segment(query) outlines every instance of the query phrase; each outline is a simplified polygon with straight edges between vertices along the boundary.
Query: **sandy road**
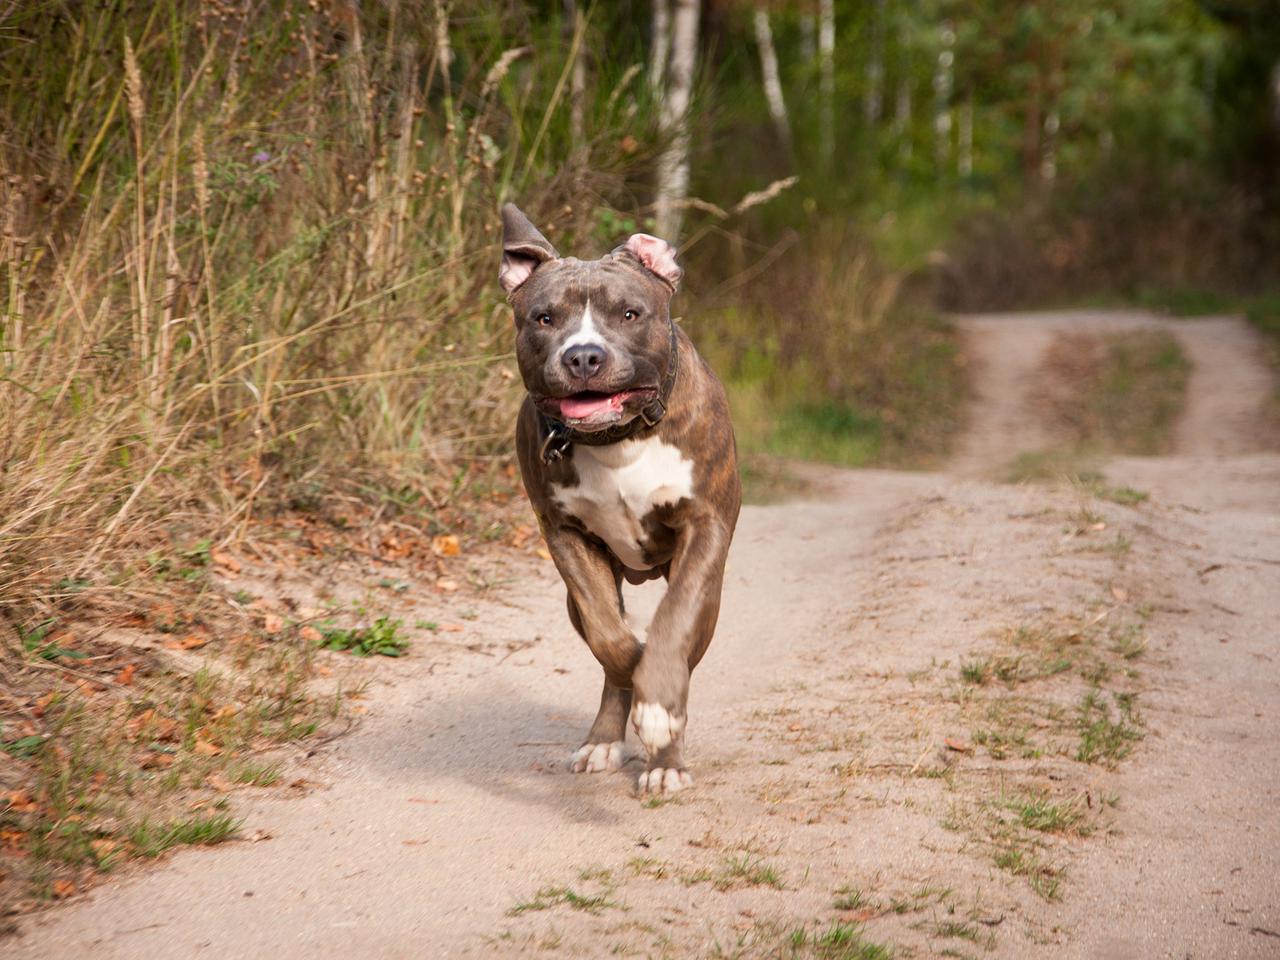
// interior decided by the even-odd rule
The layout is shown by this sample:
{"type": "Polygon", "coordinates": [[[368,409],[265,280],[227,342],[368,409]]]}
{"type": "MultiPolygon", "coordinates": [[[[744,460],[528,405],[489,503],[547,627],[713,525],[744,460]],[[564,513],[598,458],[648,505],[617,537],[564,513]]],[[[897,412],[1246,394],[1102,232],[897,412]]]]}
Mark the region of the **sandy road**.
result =
{"type": "MultiPolygon", "coordinates": [[[[731,556],[720,630],[693,683],[688,751],[697,789],[672,803],[645,807],[630,793],[638,762],[619,775],[570,775],[563,764],[593,716],[600,672],[569,628],[551,567],[518,567],[501,598],[477,605],[474,634],[502,656],[416,657],[380,666],[363,725],[299,768],[318,787],[299,797],[243,793],[236,807],[268,839],[184,852],[29,921],[4,952],[13,957],[419,957],[540,953],[549,956],[785,956],[794,931],[857,918],[869,940],[892,945],[900,956],[1119,957],[1280,957],[1280,458],[1253,435],[1270,381],[1248,329],[1226,318],[1173,324],[1196,366],[1177,456],[1110,463],[1107,478],[1151,491],[1146,506],[1093,505],[1107,532],[1063,538],[1079,498],[1063,491],[997,486],[973,477],[976,465],[1034,445],[1037,434],[1019,405],[1028,371],[1056,328],[1161,323],[1141,315],[1033,314],[966,320],[981,376],[970,436],[952,475],[814,470],[815,499],[745,510],[731,556]],[[975,723],[955,680],[957,663],[991,647],[996,630],[1033,618],[1066,617],[1104,602],[1111,617],[1132,616],[1140,598],[1151,642],[1141,667],[1147,736],[1116,772],[1050,753],[1001,761],[967,745],[975,723]],[[1036,895],[1024,878],[994,867],[989,847],[973,828],[956,828],[957,810],[986,811],[1007,783],[1042,784],[1115,803],[1088,836],[1046,836],[1037,854],[1062,865],[1063,891],[1052,901],[1036,895]],[[833,892],[847,884],[865,892],[868,909],[835,910],[833,892]]],[[[653,591],[636,596],[641,621],[653,591]]]]}

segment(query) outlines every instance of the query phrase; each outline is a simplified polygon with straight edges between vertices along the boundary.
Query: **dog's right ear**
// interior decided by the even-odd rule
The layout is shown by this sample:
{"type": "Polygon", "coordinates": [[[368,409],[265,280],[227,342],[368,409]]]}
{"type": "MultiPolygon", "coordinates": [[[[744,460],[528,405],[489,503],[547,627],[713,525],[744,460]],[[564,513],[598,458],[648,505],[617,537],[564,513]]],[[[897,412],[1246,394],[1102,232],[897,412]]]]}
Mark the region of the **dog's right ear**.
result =
{"type": "Polygon", "coordinates": [[[498,281],[509,295],[524,283],[539,265],[549,260],[556,259],[559,255],[549,242],[514,204],[508,203],[502,207],[503,235],[503,254],[498,281]]]}

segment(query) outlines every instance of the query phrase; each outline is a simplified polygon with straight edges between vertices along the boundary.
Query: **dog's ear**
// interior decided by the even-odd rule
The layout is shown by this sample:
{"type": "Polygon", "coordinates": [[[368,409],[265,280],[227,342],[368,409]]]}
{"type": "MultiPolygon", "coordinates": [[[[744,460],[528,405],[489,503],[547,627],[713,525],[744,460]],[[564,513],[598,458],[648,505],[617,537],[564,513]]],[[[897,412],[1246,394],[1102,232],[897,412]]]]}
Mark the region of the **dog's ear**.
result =
{"type": "Polygon", "coordinates": [[[640,233],[632,235],[620,249],[624,250],[640,261],[642,265],[669,285],[674,292],[677,288],[683,275],[683,270],[676,261],[676,249],[666,241],[654,236],[640,233]]]}
{"type": "Polygon", "coordinates": [[[523,284],[540,264],[558,257],[558,253],[522,212],[512,202],[502,206],[503,236],[503,253],[499,275],[499,283],[510,294],[523,284]]]}

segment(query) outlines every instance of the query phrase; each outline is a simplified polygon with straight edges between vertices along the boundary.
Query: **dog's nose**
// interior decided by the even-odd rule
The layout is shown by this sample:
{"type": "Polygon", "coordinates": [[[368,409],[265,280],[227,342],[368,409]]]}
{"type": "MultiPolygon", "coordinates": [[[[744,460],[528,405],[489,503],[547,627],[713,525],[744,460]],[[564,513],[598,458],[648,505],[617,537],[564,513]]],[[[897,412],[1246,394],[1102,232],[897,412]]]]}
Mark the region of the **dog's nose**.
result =
{"type": "Polygon", "coordinates": [[[608,355],[604,347],[598,344],[580,344],[571,347],[565,351],[562,357],[562,363],[572,377],[585,381],[597,375],[607,362],[608,355]]]}

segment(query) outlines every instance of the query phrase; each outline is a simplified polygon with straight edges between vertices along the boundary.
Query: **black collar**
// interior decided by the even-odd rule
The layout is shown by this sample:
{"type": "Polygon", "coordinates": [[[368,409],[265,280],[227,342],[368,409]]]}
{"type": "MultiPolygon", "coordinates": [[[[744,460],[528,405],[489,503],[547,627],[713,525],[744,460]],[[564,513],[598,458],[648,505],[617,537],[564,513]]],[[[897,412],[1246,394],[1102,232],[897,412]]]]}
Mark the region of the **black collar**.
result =
{"type": "Polygon", "coordinates": [[[644,407],[630,420],[599,431],[579,431],[538,411],[541,440],[539,454],[544,463],[549,464],[559,460],[566,455],[573,444],[596,446],[613,444],[655,427],[667,414],[666,406],[675,384],[679,365],[678,339],[674,321],[669,319],[670,340],[668,365],[656,397],[644,407]]]}

